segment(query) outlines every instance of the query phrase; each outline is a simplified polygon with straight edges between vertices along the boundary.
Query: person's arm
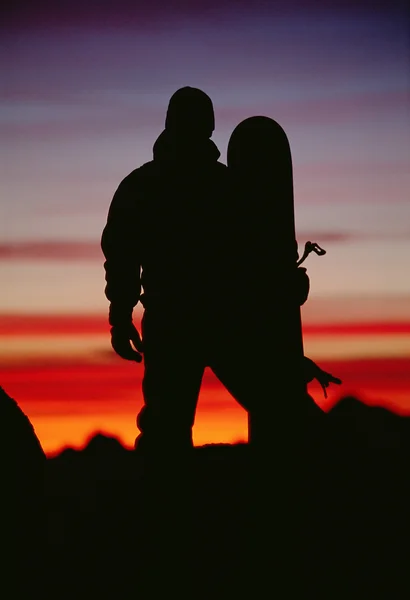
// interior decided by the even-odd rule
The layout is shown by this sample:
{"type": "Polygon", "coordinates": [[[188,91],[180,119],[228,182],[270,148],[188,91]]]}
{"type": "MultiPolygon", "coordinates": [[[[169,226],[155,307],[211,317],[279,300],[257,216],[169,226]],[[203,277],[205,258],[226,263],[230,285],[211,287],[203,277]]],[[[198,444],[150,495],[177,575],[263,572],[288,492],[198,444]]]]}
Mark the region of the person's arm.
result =
{"type": "Polygon", "coordinates": [[[132,340],[137,349],[142,349],[138,333],[132,323],[133,308],[137,305],[141,294],[141,280],[140,276],[141,268],[138,246],[139,238],[137,229],[138,225],[138,217],[135,199],[135,192],[131,176],[127,176],[121,183],[115,193],[110,206],[106,225],[102,233],[101,246],[105,259],[104,265],[106,285],[105,294],[110,303],[109,314],[109,322],[112,327],[112,340],[113,346],[117,353],[124,358],[135,360],[140,360],[128,341],[132,340]]]}
{"type": "Polygon", "coordinates": [[[295,275],[295,292],[297,299],[298,305],[300,306],[304,305],[308,298],[310,290],[310,280],[306,269],[302,267],[297,267],[295,275]]]}

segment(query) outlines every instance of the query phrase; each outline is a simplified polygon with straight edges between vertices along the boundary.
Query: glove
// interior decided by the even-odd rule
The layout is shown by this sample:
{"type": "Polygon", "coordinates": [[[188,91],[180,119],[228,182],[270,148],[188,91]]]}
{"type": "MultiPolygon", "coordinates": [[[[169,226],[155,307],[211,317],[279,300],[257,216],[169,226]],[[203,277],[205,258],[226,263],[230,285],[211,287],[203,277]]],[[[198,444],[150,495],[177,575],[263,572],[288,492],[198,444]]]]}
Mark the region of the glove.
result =
{"type": "Polygon", "coordinates": [[[311,360],[306,357],[305,358],[304,366],[307,383],[315,379],[319,382],[322,387],[324,394],[325,398],[327,398],[327,393],[326,388],[332,383],[339,385],[342,384],[342,380],[333,376],[333,375],[323,370],[311,360]]]}
{"type": "Polygon", "coordinates": [[[306,301],[308,297],[310,289],[310,281],[307,272],[306,268],[299,267],[296,271],[295,290],[296,297],[298,302],[299,306],[302,306],[306,301]]]}
{"type": "Polygon", "coordinates": [[[132,322],[126,325],[116,325],[111,328],[111,344],[115,352],[123,359],[138,362],[138,363],[142,362],[142,357],[141,353],[143,349],[142,341],[139,333],[132,322]],[[131,346],[131,341],[134,347],[131,346]]]}
{"type": "Polygon", "coordinates": [[[320,369],[319,368],[319,372],[317,373],[315,377],[322,387],[324,393],[324,397],[327,398],[327,393],[326,388],[329,387],[330,383],[334,383],[338,385],[339,385],[343,382],[340,379],[335,377],[329,373],[326,372],[320,369]]]}

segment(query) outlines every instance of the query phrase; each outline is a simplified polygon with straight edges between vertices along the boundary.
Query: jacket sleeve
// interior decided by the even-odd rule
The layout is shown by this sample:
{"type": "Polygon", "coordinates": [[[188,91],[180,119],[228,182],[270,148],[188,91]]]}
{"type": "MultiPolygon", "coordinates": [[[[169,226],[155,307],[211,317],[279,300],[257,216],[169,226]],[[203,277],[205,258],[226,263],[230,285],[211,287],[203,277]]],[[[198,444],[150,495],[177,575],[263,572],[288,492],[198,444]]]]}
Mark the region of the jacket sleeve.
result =
{"type": "Polygon", "coordinates": [[[104,264],[106,285],[105,294],[110,303],[109,321],[111,326],[125,324],[129,324],[132,320],[132,313],[139,300],[141,292],[141,267],[138,249],[138,217],[135,199],[135,187],[129,175],[120,184],[113,197],[108,214],[107,222],[102,234],[101,247],[106,260],[104,264]]]}

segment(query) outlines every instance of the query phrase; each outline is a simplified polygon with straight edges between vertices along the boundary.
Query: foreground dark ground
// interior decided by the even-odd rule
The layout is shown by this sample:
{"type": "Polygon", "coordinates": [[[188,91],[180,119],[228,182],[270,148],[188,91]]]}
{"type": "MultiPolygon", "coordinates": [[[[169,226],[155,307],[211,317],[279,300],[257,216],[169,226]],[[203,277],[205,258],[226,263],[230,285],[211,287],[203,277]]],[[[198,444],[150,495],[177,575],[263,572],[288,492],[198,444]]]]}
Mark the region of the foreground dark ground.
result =
{"type": "Polygon", "coordinates": [[[274,440],[265,455],[253,455],[248,445],[198,447],[184,461],[168,452],[156,464],[146,463],[140,455],[124,449],[117,440],[96,435],[83,451],[66,450],[56,458],[46,460],[35,442],[20,455],[19,477],[14,470],[8,485],[11,513],[3,503],[3,524],[11,533],[14,563],[17,572],[10,597],[40,596],[44,598],[170,598],[237,598],[408,598],[409,591],[410,425],[409,420],[346,398],[327,415],[313,415],[305,434],[287,446],[274,440]]]}

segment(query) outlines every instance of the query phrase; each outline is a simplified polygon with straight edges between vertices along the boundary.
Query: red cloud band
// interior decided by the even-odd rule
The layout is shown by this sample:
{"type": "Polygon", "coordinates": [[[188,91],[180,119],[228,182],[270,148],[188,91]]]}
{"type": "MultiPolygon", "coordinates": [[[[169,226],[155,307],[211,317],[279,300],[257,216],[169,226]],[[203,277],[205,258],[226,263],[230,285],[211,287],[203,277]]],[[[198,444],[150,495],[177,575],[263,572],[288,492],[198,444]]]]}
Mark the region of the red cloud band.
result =
{"type": "MultiPolygon", "coordinates": [[[[103,334],[108,332],[109,327],[106,314],[85,314],[73,315],[69,314],[53,315],[7,314],[0,314],[0,335],[4,336],[79,335],[88,335],[103,334]]],[[[335,336],[346,335],[377,335],[410,334],[410,322],[406,321],[391,322],[359,323],[332,323],[304,324],[303,329],[305,335],[335,336]]],[[[134,320],[138,326],[140,318],[136,315],[134,320]]]]}

